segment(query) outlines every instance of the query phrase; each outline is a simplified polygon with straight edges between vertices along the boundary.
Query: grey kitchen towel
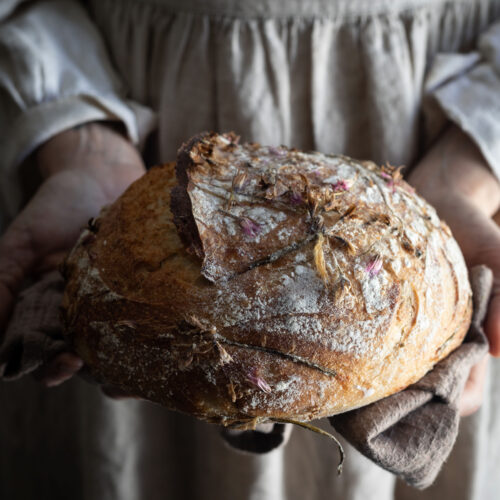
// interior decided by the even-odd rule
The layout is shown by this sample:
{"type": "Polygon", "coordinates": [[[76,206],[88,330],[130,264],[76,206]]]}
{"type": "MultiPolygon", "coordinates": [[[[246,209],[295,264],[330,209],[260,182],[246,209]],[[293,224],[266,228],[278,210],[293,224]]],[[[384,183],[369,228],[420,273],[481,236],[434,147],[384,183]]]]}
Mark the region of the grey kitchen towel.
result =
{"type": "MultiPolygon", "coordinates": [[[[64,289],[64,282],[58,271],[52,271],[20,294],[0,347],[0,379],[9,380],[15,380],[38,369],[57,354],[68,349],[64,339],[59,314],[59,307],[64,289]]],[[[0,341],[3,339],[0,331],[0,341]]]]}

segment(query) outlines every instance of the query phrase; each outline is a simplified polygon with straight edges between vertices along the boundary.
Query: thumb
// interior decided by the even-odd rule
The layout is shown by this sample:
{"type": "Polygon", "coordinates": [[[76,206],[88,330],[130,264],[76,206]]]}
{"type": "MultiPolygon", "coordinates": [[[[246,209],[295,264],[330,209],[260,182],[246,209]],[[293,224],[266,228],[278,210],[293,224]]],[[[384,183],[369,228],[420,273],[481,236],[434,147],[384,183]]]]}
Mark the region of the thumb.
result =
{"type": "Polygon", "coordinates": [[[6,231],[0,240],[0,333],[2,332],[10,316],[18,291],[26,277],[36,265],[37,261],[36,254],[29,231],[14,222],[6,231]]]}

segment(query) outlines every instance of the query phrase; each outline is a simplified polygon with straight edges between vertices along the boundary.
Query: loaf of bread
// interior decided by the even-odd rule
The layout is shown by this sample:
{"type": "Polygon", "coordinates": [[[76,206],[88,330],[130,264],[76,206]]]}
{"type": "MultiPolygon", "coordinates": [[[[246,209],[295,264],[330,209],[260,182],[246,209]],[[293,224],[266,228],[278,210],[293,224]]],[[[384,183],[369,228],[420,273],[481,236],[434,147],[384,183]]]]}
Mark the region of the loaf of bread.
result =
{"type": "Polygon", "coordinates": [[[394,393],[417,381],[462,342],[471,318],[471,293],[464,259],[446,224],[440,221],[433,209],[401,179],[400,169],[344,157],[255,144],[239,144],[235,134],[204,133],[181,146],[176,163],[152,168],[86,228],[64,264],[66,287],[62,315],[69,340],[97,380],[204,420],[243,428],[272,419],[309,420],[354,409],[394,393]]]}

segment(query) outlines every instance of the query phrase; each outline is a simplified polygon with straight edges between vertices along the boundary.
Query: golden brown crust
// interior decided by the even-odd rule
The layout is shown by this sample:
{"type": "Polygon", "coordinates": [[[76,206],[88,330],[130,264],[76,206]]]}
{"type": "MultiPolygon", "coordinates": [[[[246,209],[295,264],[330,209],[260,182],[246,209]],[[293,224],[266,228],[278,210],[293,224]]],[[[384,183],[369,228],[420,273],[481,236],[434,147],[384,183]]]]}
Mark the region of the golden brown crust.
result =
{"type": "Polygon", "coordinates": [[[153,168],[110,207],[83,234],[66,262],[67,287],[64,299],[64,316],[68,333],[77,351],[97,378],[177,410],[227,425],[277,418],[313,419],[362,406],[409,386],[460,344],[471,320],[471,294],[464,261],[450,231],[437,217],[434,210],[398,177],[399,171],[345,158],[256,145],[237,145],[233,135],[206,134],[191,142],[182,152],[187,156],[182,167],[187,176],[176,196],[189,196],[193,219],[183,226],[190,214],[174,205],[181,241],[170,208],[170,191],[176,184],[173,164],[153,168]]]}

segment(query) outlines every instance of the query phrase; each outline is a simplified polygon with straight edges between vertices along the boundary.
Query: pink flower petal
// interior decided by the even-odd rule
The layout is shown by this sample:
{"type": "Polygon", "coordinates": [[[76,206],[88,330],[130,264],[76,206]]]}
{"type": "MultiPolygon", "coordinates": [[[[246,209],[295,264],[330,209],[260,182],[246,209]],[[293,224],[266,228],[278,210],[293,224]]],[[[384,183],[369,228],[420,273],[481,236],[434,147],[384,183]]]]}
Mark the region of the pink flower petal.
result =
{"type": "Polygon", "coordinates": [[[331,185],[333,189],[336,192],[342,191],[346,191],[350,189],[350,187],[349,183],[345,180],[340,180],[331,185]]]}
{"type": "Polygon", "coordinates": [[[287,151],[280,147],[269,147],[269,153],[276,156],[285,156],[287,151]]]}
{"type": "Polygon", "coordinates": [[[241,192],[246,185],[247,185],[249,181],[249,176],[245,173],[238,173],[233,179],[232,187],[235,192],[241,192]]]}
{"type": "Polygon", "coordinates": [[[250,219],[246,217],[242,217],[239,222],[242,230],[244,234],[251,237],[255,237],[260,233],[261,229],[260,225],[250,219]]]}
{"type": "Polygon", "coordinates": [[[372,277],[376,275],[380,272],[382,268],[383,262],[382,258],[378,255],[377,255],[371,259],[368,263],[365,268],[365,271],[372,277]]]}
{"type": "Polygon", "coordinates": [[[290,203],[293,205],[299,205],[303,203],[304,201],[301,194],[300,193],[292,192],[292,193],[290,196],[290,203]]]}
{"type": "Polygon", "coordinates": [[[252,369],[248,374],[247,372],[247,379],[250,383],[254,385],[264,392],[266,393],[270,393],[273,391],[272,390],[268,383],[261,377],[257,375],[256,369],[252,369]]]}
{"type": "Polygon", "coordinates": [[[396,185],[399,184],[399,181],[394,179],[391,175],[387,173],[382,171],[380,174],[381,176],[382,177],[387,180],[387,185],[390,189],[391,187],[391,191],[393,194],[396,190],[396,185]]]}

